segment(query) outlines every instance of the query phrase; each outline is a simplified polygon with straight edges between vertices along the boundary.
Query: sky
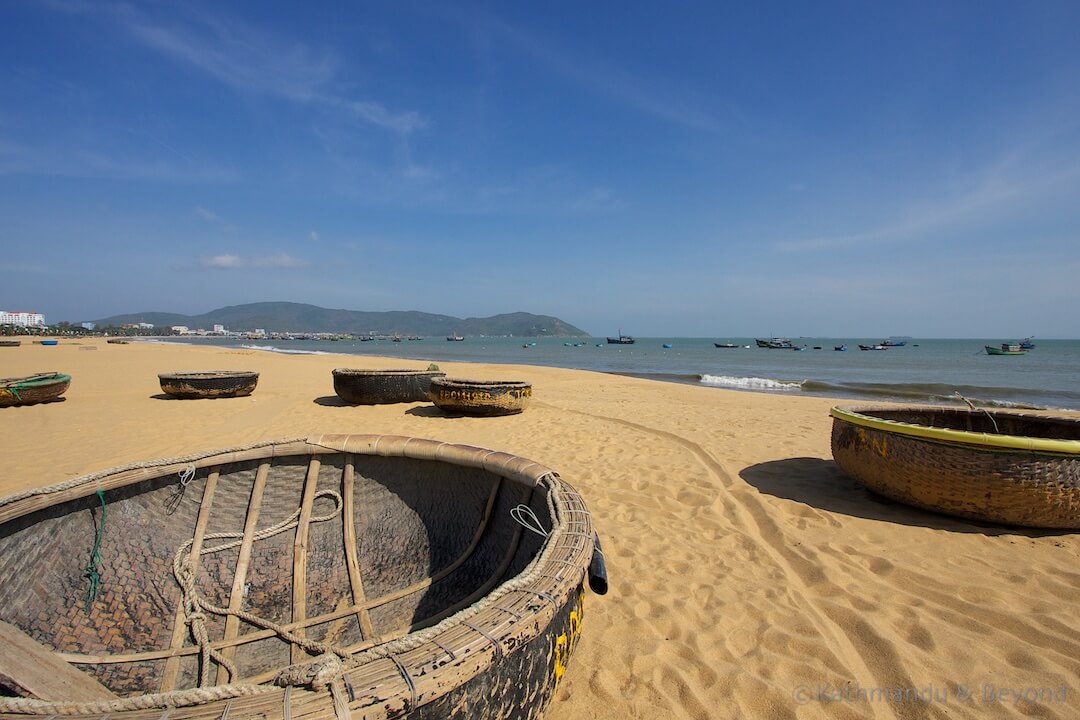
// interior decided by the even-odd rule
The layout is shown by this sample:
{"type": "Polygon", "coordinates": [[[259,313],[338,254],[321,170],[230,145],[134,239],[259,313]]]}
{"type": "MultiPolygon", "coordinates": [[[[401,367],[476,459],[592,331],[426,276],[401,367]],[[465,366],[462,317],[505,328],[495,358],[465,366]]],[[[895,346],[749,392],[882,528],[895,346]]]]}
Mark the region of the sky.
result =
{"type": "Polygon", "coordinates": [[[0,254],[0,309],[43,312],[48,322],[79,322],[133,312],[203,313],[226,305],[283,300],[362,311],[413,310],[472,318],[519,311],[553,315],[596,335],[735,337],[753,336],[1080,337],[1080,2],[1039,2],[453,3],[111,2],[107,0],[0,0],[0,254]]]}

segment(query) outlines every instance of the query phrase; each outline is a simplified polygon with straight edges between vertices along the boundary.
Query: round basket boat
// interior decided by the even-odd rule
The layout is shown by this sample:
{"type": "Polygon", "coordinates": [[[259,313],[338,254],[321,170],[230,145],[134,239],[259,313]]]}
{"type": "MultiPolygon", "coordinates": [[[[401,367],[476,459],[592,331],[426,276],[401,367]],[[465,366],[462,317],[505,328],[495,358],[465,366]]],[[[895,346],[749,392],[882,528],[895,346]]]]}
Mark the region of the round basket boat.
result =
{"type": "Polygon", "coordinates": [[[127,466],[0,500],[0,648],[0,713],[60,714],[79,717],[148,718],[295,717],[318,718],[536,718],[549,701],[580,633],[586,577],[598,542],[583,498],[551,469],[518,457],[478,448],[396,436],[325,435],[127,466]]]}
{"type": "Polygon", "coordinates": [[[438,407],[446,412],[454,414],[485,416],[495,416],[521,413],[528,404],[532,394],[532,387],[529,383],[517,381],[488,381],[442,378],[436,378],[431,381],[431,401],[438,407]]]}
{"type": "Polygon", "coordinates": [[[49,372],[30,376],[11,378],[0,378],[0,407],[32,404],[50,401],[59,397],[68,389],[71,379],[69,375],[53,372],[49,372]]]}
{"type": "Polygon", "coordinates": [[[433,378],[446,376],[444,372],[429,370],[374,370],[338,368],[333,370],[333,381],[336,394],[347,403],[365,405],[428,401],[430,386],[433,378]]]}
{"type": "Polygon", "coordinates": [[[832,452],[838,466],[869,489],[889,498],[928,510],[994,523],[1045,528],[1080,528],[1080,419],[981,409],[934,407],[881,408],[872,407],[833,407],[832,452]]]}
{"type": "Polygon", "coordinates": [[[225,398],[246,396],[251,394],[255,389],[259,376],[258,372],[244,371],[202,371],[159,374],[159,379],[162,390],[173,397],[186,399],[205,398],[225,398]]]}

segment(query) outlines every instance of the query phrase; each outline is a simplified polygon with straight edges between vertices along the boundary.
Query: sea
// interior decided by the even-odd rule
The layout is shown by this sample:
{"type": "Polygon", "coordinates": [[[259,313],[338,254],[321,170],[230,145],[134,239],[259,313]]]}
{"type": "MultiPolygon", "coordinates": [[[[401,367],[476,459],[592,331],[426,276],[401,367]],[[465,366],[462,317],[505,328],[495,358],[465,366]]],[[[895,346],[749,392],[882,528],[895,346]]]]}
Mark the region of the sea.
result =
{"type": "Polygon", "coordinates": [[[1021,356],[988,356],[985,345],[999,346],[1016,339],[905,339],[905,346],[861,352],[858,345],[878,343],[864,338],[791,338],[802,351],[758,348],[754,338],[637,338],[633,345],[608,345],[603,338],[548,338],[470,337],[458,342],[439,337],[397,342],[390,340],[246,340],[238,338],[205,338],[187,342],[276,353],[348,355],[341,366],[361,368],[364,356],[403,358],[427,363],[456,362],[523,364],[590,370],[662,381],[753,392],[916,403],[972,403],[976,405],[1023,408],[1080,410],[1080,340],[1035,340],[1036,347],[1021,356]],[[714,343],[732,343],[736,348],[716,348],[714,343]],[[847,352],[833,349],[846,344],[847,352]]]}

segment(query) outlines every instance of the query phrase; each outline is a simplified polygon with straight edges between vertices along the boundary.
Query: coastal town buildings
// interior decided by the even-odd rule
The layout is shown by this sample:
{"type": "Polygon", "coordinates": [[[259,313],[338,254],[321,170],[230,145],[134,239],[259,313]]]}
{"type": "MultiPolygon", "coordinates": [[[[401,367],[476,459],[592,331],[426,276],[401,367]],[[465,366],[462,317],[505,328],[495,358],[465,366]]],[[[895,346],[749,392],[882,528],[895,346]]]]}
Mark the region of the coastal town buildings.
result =
{"type": "Polygon", "coordinates": [[[24,327],[45,327],[45,322],[44,315],[40,313],[23,311],[8,311],[0,310],[0,325],[12,325],[24,327]]]}

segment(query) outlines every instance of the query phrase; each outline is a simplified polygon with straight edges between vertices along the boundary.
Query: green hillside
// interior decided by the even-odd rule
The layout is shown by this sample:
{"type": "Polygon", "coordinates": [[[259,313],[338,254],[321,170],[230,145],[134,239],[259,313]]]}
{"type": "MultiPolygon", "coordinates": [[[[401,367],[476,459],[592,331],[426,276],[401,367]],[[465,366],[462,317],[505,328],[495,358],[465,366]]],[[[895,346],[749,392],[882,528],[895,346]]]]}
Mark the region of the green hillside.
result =
{"type": "Polygon", "coordinates": [[[149,323],[157,327],[181,325],[194,329],[209,329],[220,324],[230,331],[239,332],[263,329],[269,332],[313,332],[365,334],[369,333],[432,336],[444,335],[537,336],[588,337],[588,333],[555,317],[519,312],[484,318],[462,318],[414,311],[370,312],[323,308],[307,304],[283,302],[264,302],[225,307],[195,316],[161,312],[148,312],[118,315],[93,321],[100,326],[117,326],[130,323],[149,323]]]}

